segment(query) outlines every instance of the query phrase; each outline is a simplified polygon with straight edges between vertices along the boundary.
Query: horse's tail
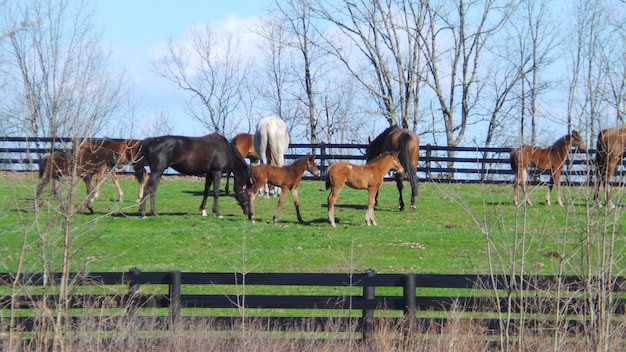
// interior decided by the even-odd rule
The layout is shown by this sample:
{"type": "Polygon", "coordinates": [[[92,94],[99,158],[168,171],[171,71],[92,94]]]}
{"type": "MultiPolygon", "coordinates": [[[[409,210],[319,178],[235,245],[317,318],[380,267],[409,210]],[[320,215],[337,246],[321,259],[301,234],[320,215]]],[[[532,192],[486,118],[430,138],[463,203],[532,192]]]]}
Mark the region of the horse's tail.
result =
{"type": "Polygon", "coordinates": [[[518,153],[518,149],[512,149],[510,153],[510,162],[511,170],[515,172],[517,171],[518,167],[518,159],[517,155],[518,153]]]}
{"type": "Polygon", "coordinates": [[[595,169],[597,178],[599,182],[603,182],[606,177],[605,173],[607,173],[606,167],[607,169],[608,148],[605,140],[604,133],[600,132],[597,139],[595,158],[595,169]]]}
{"type": "Polygon", "coordinates": [[[418,195],[418,180],[416,172],[417,165],[413,165],[413,163],[410,152],[411,135],[404,133],[398,138],[399,148],[399,159],[402,166],[405,170],[404,172],[408,179],[411,185],[413,195],[418,195]]]}
{"type": "Polygon", "coordinates": [[[38,174],[39,178],[42,178],[44,174],[46,168],[50,157],[49,156],[45,156],[40,160],[38,174]]]}
{"type": "Polygon", "coordinates": [[[325,186],[326,190],[330,189],[331,187],[330,177],[327,174],[325,182],[325,186]]]}

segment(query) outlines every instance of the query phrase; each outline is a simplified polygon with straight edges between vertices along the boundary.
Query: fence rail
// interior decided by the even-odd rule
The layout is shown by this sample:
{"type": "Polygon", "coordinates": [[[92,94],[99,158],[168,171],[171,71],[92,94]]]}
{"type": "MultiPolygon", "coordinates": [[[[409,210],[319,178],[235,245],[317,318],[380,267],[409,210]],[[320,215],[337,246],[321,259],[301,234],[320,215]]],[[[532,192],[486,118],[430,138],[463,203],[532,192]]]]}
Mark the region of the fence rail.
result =
{"type": "MultiPolygon", "coordinates": [[[[417,171],[420,181],[483,183],[506,183],[512,180],[512,174],[509,158],[510,148],[476,147],[457,147],[435,146],[429,144],[420,146],[420,160],[417,171]],[[448,152],[454,152],[454,157],[449,157],[448,152]]],[[[11,137],[0,137],[0,171],[38,171],[39,160],[52,150],[69,150],[73,141],[69,138],[11,137]]],[[[342,160],[358,163],[363,163],[365,159],[364,155],[367,144],[309,144],[291,143],[286,156],[285,160],[293,160],[314,151],[318,157],[320,172],[324,178],[326,168],[334,162],[342,160]]],[[[572,151],[562,173],[563,179],[570,184],[582,184],[591,182],[592,162],[596,151],[590,149],[587,153],[572,151]]],[[[549,172],[542,170],[533,170],[531,180],[534,184],[548,182],[549,172]]],[[[165,174],[173,175],[177,174],[174,170],[168,169],[165,174]]],[[[622,167],[615,172],[621,174],[622,167]]],[[[308,172],[304,178],[309,178],[308,172]]],[[[133,172],[129,168],[126,172],[133,172]]]]}
{"type": "MultiPolygon", "coordinates": [[[[580,329],[589,322],[589,317],[593,312],[594,297],[586,297],[580,292],[596,292],[596,288],[607,287],[613,292],[612,313],[617,316],[616,323],[623,322],[619,316],[625,314],[626,300],[623,295],[626,282],[623,277],[605,278],[585,278],[573,276],[445,275],[415,274],[378,274],[372,270],[357,274],[334,273],[208,273],[171,271],[167,272],[142,272],[136,268],[127,272],[73,273],[68,277],[77,294],[72,294],[67,301],[72,313],[71,320],[76,328],[87,317],[94,319],[93,314],[80,314],[81,309],[101,312],[97,319],[108,324],[97,326],[102,329],[113,329],[119,325],[112,323],[126,318],[150,320],[150,324],[143,324],[145,329],[159,331],[187,325],[191,321],[206,321],[216,330],[231,330],[238,322],[259,320],[285,331],[298,329],[314,320],[318,332],[323,331],[328,321],[343,322],[337,326],[354,326],[352,338],[369,339],[377,321],[384,319],[373,313],[399,311],[403,317],[392,318],[411,324],[412,328],[425,330],[444,326],[452,311],[467,313],[464,319],[483,325],[492,333],[498,333],[502,326],[493,313],[509,312],[515,315],[512,326],[528,329],[544,329],[548,326],[567,326],[572,330],[580,329]],[[438,289],[445,289],[446,296],[431,295],[438,289]],[[275,311],[255,316],[255,309],[275,311]],[[292,311],[296,314],[284,316],[284,311],[292,311]],[[247,309],[245,316],[240,313],[242,308],[247,309]],[[320,316],[320,311],[331,312],[320,316]],[[258,287],[271,287],[260,291],[258,287]],[[436,317],[431,312],[441,312],[436,317]],[[224,316],[224,310],[232,314],[224,316]]],[[[2,273],[0,277],[0,333],[9,331],[30,332],[38,324],[36,315],[15,312],[33,310],[46,304],[53,312],[60,299],[54,292],[62,275],[57,273],[46,276],[40,273],[22,274],[2,273]],[[18,292],[30,292],[26,295],[8,293],[14,287],[19,287],[18,292]],[[45,287],[47,294],[33,294],[34,289],[45,287]],[[6,312],[11,306],[14,310],[13,318],[6,312]]]]}

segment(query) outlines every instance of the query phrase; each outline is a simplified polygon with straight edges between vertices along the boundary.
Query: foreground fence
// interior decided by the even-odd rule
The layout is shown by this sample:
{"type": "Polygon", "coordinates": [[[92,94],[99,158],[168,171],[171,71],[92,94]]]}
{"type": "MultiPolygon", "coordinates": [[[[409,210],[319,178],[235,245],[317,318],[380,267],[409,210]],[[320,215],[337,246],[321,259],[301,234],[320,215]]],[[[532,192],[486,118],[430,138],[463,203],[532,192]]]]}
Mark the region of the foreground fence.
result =
{"type": "MultiPolygon", "coordinates": [[[[513,181],[509,158],[510,148],[473,147],[453,147],[422,145],[420,149],[420,161],[418,167],[418,176],[421,181],[485,183],[503,183],[513,181]],[[449,157],[451,151],[455,157],[449,157]]],[[[53,149],[62,150],[71,148],[71,140],[67,138],[53,138],[0,137],[0,170],[9,171],[38,171],[39,160],[53,149]]],[[[363,164],[366,144],[291,144],[285,157],[288,162],[315,151],[323,178],[327,166],[337,161],[344,160],[363,164]]],[[[587,183],[592,169],[590,162],[594,156],[594,150],[587,153],[577,152],[571,153],[562,172],[564,181],[573,184],[587,183]]],[[[531,180],[534,183],[548,182],[549,172],[537,170],[531,180]]],[[[171,175],[176,173],[170,169],[165,172],[171,175]]]]}
{"type": "MultiPolygon", "coordinates": [[[[159,331],[193,326],[192,322],[204,321],[213,330],[235,330],[243,321],[258,322],[282,331],[300,331],[303,326],[314,327],[315,333],[323,332],[332,320],[334,328],[341,327],[353,338],[371,339],[374,325],[382,319],[391,319],[421,331],[437,331],[445,326],[452,313],[485,328],[488,333],[499,334],[504,328],[511,336],[521,329],[539,334],[550,334],[558,327],[573,332],[585,331],[597,316],[596,305],[603,299],[601,287],[610,290],[609,313],[615,315],[614,323],[623,325],[624,321],[618,317],[625,313],[626,302],[624,298],[625,280],[621,277],[603,279],[566,276],[447,275],[404,274],[378,274],[372,270],[356,274],[294,273],[250,273],[148,272],[132,269],[128,272],[75,274],[69,276],[73,292],[65,303],[71,315],[70,329],[84,329],[86,319],[98,319],[93,326],[100,330],[115,330],[122,319],[133,319],[140,330],[159,331]]],[[[61,275],[21,274],[0,273],[0,338],[9,331],[18,333],[33,331],[45,324],[42,320],[53,319],[59,303],[58,286],[61,275]]]]}

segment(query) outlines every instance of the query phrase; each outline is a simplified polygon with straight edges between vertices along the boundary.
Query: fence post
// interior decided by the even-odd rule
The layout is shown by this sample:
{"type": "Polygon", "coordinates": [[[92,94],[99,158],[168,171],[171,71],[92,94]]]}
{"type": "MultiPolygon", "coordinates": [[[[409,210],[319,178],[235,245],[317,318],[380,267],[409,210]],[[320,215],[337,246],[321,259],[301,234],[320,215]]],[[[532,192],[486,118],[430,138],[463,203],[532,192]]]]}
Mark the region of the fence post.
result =
{"type": "Polygon", "coordinates": [[[417,289],[416,280],[416,274],[405,274],[404,281],[403,289],[404,307],[404,317],[406,324],[405,337],[413,330],[416,316],[416,287],[417,289]]]}
{"type": "Polygon", "coordinates": [[[431,165],[432,153],[431,144],[427,144],[426,146],[425,165],[425,174],[426,180],[432,181],[431,169],[431,165]]]}
{"type": "Polygon", "coordinates": [[[321,179],[325,179],[326,177],[326,168],[327,170],[326,161],[326,146],[325,142],[321,142],[319,146],[320,148],[320,154],[319,158],[320,162],[320,175],[321,179]]]}
{"type": "MultiPolygon", "coordinates": [[[[371,341],[373,332],[374,309],[368,309],[363,309],[362,314],[362,340],[366,342],[371,341]]],[[[370,301],[375,300],[375,286],[369,286],[368,281],[376,276],[376,270],[370,269],[365,271],[366,281],[366,285],[363,286],[363,298],[370,301]]]]}
{"type": "Polygon", "coordinates": [[[137,268],[131,268],[128,272],[129,277],[128,282],[129,288],[127,298],[125,303],[124,301],[124,306],[127,307],[129,316],[133,317],[137,313],[138,307],[137,297],[137,293],[139,290],[139,285],[137,277],[141,274],[141,270],[137,268]]]}
{"type": "Polygon", "coordinates": [[[176,322],[179,321],[180,316],[181,302],[181,271],[170,271],[169,297],[170,303],[169,312],[171,320],[172,328],[176,326],[176,322]]]}

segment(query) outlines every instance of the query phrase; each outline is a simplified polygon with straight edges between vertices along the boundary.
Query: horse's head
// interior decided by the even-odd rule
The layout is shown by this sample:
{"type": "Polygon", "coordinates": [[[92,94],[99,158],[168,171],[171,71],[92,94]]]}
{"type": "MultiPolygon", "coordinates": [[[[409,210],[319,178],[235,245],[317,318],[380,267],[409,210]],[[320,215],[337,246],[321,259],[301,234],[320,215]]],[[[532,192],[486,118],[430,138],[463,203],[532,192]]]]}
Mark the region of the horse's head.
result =
{"type": "Polygon", "coordinates": [[[308,156],[307,154],[307,171],[309,171],[313,176],[318,177],[319,177],[320,173],[318,168],[315,162],[315,155],[313,154],[314,155],[309,154],[308,156]]]}
{"type": "Polygon", "coordinates": [[[238,203],[242,209],[244,214],[248,214],[249,209],[249,205],[248,188],[245,186],[238,190],[235,190],[235,197],[238,203]]]}
{"type": "Polygon", "coordinates": [[[587,151],[587,148],[585,143],[582,137],[578,132],[574,130],[571,134],[570,137],[572,144],[572,146],[577,148],[582,151],[587,151]]]}
{"type": "Polygon", "coordinates": [[[392,164],[390,170],[397,173],[402,174],[404,173],[404,168],[403,168],[399,158],[399,152],[392,152],[394,153],[390,153],[392,161],[392,164]]]}

